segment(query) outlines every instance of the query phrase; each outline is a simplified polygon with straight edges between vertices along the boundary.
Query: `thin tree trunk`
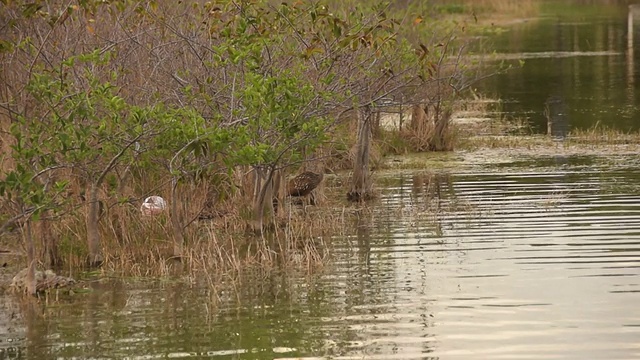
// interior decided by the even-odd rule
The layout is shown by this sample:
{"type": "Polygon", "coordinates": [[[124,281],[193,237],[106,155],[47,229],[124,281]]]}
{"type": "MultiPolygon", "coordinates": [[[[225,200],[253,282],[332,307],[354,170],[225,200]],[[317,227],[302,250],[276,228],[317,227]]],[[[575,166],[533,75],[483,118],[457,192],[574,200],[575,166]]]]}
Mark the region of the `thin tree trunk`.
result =
{"type": "Polygon", "coordinates": [[[36,293],[35,265],[36,264],[35,255],[35,247],[32,234],[31,223],[31,219],[27,219],[25,223],[25,232],[26,248],[28,265],[26,278],[25,280],[26,290],[28,294],[35,295],[36,293]]]}
{"type": "Polygon", "coordinates": [[[358,128],[357,150],[354,162],[354,172],[351,189],[347,194],[347,198],[351,201],[364,201],[372,198],[372,186],[369,169],[369,165],[371,138],[371,112],[369,107],[363,107],[358,112],[358,118],[359,124],[358,128]]]}
{"type": "Polygon", "coordinates": [[[449,134],[449,125],[451,114],[451,110],[447,109],[443,109],[439,108],[437,112],[437,119],[435,125],[435,129],[431,144],[431,149],[435,151],[447,151],[452,149],[451,140],[449,134]]]}
{"type": "Polygon", "coordinates": [[[276,174],[275,170],[271,168],[267,168],[267,173],[264,180],[263,187],[261,192],[260,201],[263,205],[262,209],[263,213],[263,227],[266,219],[266,224],[274,220],[275,210],[273,205],[276,192],[274,184],[274,178],[276,174]]]}
{"type": "MultiPolygon", "coordinates": [[[[127,224],[126,207],[121,205],[117,207],[116,215],[117,219],[117,227],[114,232],[115,235],[119,242],[122,244],[130,243],[130,238],[127,224]]],[[[119,183],[117,192],[118,196],[130,198],[130,195],[133,193],[127,185],[128,180],[131,176],[131,163],[124,169],[124,175],[119,179],[119,183]]]]}
{"type": "MultiPolygon", "coordinates": [[[[12,135],[11,137],[10,127],[12,123],[12,118],[4,113],[0,113],[0,153],[6,156],[0,156],[0,174],[4,179],[4,175],[15,168],[15,161],[11,155],[13,151],[12,148],[16,141],[12,135]]],[[[7,93],[7,86],[2,86],[2,96],[3,102],[8,102],[9,97],[7,93]]],[[[6,79],[4,75],[2,79],[6,79]]],[[[4,69],[0,71],[4,72],[4,69]]]]}
{"type": "Polygon", "coordinates": [[[50,220],[47,218],[49,211],[45,210],[41,215],[39,225],[40,231],[40,235],[43,243],[44,251],[44,258],[46,259],[48,267],[54,268],[60,266],[62,262],[58,252],[58,248],[57,239],[52,235],[51,226],[50,220]]]}
{"type": "Polygon", "coordinates": [[[273,190],[272,201],[272,208],[274,219],[277,219],[283,210],[284,198],[284,184],[285,184],[282,170],[276,170],[273,172],[272,181],[273,190]]]}
{"type": "Polygon", "coordinates": [[[275,170],[271,168],[267,170],[266,175],[264,169],[258,167],[254,167],[255,178],[254,179],[254,187],[252,204],[253,210],[253,217],[250,223],[250,227],[255,233],[262,232],[267,219],[268,220],[273,219],[274,209],[273,203],[274,195],[274,176],[275,170]]]}
{"type": "Polygon", "coordinates": [[[371,129],[372,135],[375,139],[380,138],[381,134],[381,114],[380,110],[376,110],[375,112],[371,114],[372,119],[371,120],[371,129]]]}
{"type": "Polygon", "coordinates": [[[557,95],[552,95],[545,101],[545,114],[547,118],[547,135],[554,138],[565,138],[569,129],[569,120],[567,107],[562,97],[557,95]]]}
{"type": "Polygon", "coordinates": [[[177,180],[174,178],[172,186],[171,213],[170,215],[173,232],[173,256],[179,258],[183,256],[184,246],[184,242],[183,227],[178,209],[178,205],[180,202],[177,187],[178,187],[177,180]]]}
{"type": "Polygon", "coordinates": [[[95,267],[100,266],[104,260],[103,257],[101,245],[101,238],[99,230],[99,226],[100,206],[98,198],[98,187],[96,184],[92,184],[89,192],[88,203],[88,210],[86,226],[87,226],[87,236],[89,255],[89,267],[95,267]]]}
{"type": "Polygon", "coordinates": [[[252,231],[256,233],[261,231],[262,227],[263,215],[261,204],[259,202],[259,194],[261,193],[262,183],[261,179],[262,177],[262,171],[259,167],[254,167],[252,171],[253,173],[253,189],[251,193],[252,217],[249,222],[249,225],[252,231]]]}

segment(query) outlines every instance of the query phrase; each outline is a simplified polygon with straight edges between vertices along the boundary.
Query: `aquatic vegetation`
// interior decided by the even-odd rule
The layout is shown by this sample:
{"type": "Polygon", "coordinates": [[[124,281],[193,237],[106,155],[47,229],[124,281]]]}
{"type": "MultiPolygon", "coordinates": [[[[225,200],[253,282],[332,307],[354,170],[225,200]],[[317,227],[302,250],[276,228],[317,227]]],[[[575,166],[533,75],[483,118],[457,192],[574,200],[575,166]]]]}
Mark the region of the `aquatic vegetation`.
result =
{"type": "Polygon", "coordinates": [[[572,144],[582,145],[597,144],[619,145],[636,144],[640,141],[640,131],[632,132],[626,132],[619,129],[597,123],[593,126],[586,129],[574,129],[570,131],[568,138],[572,144]]]}

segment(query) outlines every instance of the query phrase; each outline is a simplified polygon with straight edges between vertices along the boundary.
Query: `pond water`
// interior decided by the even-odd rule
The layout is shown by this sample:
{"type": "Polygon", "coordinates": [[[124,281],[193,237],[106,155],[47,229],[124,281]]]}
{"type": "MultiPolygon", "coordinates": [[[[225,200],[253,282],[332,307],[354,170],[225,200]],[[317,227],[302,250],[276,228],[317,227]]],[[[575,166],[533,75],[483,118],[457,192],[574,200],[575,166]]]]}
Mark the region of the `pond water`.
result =
{"type": "MultiPolygon", "coordinates": [[[[312,276],[272,274],[242,285],[236,295],[221,293],[218,307],[211,307],[209,290],[171,281],[144,283],[111,282],[90,284],[92,291],[47,305],[21,304],[0,293],[0,359],[97,359],[116,358],[139,359],[173,358],[258,359],[639,359],[640,351],[640,158],[632,154],[606,157],[580,156],[515,157],[501,163],[436,172],[402,170],[376,174],[381,198],[359,212],[349,207],[344,218],[351,231],[331,239],[335,249],[332,262],[312,276]]],[[[530,55],[524,67],[486,83],[487,89],[500,89],[506,111],[527,116],[540,127],[546,127],[541,108],[550,95],[560,96],[569,105],[571,126],[586,126],[600,120],[623,127],[635,127],[635,82],[630,88],[625,46],[626,6],[592,6],[580,16],[559,15],[525,23],[504,35],[504,51],[532,53],[554,51],[611,51],[617,54],[563,57],[530,55]]]]}
{"type": "Polygon", "coordinates": [[[554,112],[566,114],[563,119],[565,131],[575,128],[589,128],[597,124],[616,128],[627,131],[640,129],[640,112],[637,106],[640,94],[640,83],[637,70],[640,65],[640,7],[633,11],[635,16],[629,17],[629,1],[545,1],[541,7],[542,16],[509,27],[507,32],[492,38],[490,42],[497,52],[496,58],[514,67],[507,72],[491,78],[478,84],[479,92],[502,101],[502,110],[511,118],[526,119],[535,132],[544,134],[547,130],[545,108],[549,102],[562,105],[554,112]],[[520,59],[525,62],[520,66],[520,59]]]}

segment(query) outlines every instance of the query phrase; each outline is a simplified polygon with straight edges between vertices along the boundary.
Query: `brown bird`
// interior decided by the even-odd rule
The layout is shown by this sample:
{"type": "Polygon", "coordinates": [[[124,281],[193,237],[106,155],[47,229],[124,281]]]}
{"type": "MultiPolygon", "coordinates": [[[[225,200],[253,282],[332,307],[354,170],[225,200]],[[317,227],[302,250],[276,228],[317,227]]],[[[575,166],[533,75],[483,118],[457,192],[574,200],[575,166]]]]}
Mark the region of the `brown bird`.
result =
{"type": "MultiPolygon", "coordinates": [[[[310,171],[306,171],[296,176],[288,182],[287,191],[287,195],[294,197],[303,197],[308,195],[322,182],[324,175],[322,171],[319,173],[315,173],[310,171]]],[[[312,203],[315,203],[314,199],[312,199],[312,203]]]]}

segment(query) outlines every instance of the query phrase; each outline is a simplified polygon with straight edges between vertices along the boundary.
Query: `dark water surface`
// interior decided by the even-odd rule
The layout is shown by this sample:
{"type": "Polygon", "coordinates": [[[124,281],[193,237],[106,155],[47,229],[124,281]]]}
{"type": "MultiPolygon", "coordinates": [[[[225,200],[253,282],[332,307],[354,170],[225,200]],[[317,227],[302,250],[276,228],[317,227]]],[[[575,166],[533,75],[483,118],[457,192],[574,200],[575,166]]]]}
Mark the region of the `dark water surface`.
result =
{"type": "Polygon", "coordinates": [[[637,106],[640,95],[640,81],[638,77],[640,65],[640,6],[635,12],[630,32],[629,4],[633,1],[545,1],[541,7],[543,16],[509,27],[506,32],[492,39],[491,46],[496,48],[498,59],[515,66],[512,70],[477,84],[480,92],[503,101],[502,109],[509,117],[527,119],[537,133],[546,133],[545,104],[550,100],[561,103],[564,107],[559,112],[565,113],[568,130],[576,128],[589,128],[597,124],[613,127],[626,131],[640,129],[640,112],[637,106]],[[520,67],[519,60],[524,60],[524,65],[520,67]]]}
{"type": "Polygon", "coordinates": [[[240,303],[232,298],[224,300],[217,309],[210,308],[208,291],[179,284],[139,286],[95,285],[93,293],[76,295],[76,302],[61,301],[49,307],[26,309],[4,297],[0,299],[0,359],[29,358],[127,358],[316,359],[640,359],[640,160],[635,156],[611,159],[581,156],[538,159],[522,158],[514,162],[454,173],[400,172],[378,175],[382,190],[380,202],[357,215],[344,216],[353,232],[332,239],[336,247],[335,261],[314,278],[268,276],[240,289],[240,303]]]}

